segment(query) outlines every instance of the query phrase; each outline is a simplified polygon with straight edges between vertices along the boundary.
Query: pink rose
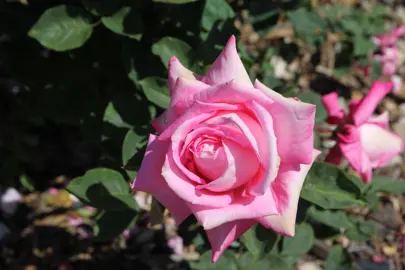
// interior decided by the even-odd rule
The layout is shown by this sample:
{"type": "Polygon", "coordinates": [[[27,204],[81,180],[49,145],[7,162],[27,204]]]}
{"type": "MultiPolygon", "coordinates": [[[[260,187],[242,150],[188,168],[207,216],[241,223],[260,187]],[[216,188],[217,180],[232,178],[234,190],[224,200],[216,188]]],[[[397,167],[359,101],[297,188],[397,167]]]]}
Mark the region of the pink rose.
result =
{"type": "Polygon", "coordinates": [[[195,74],[188,70],[174,57],[170,60],[168,85],[170,90],[171,101],[167,110],[152,123],[160,136],[150,135],[149,141],[143,162],[133,185],[134,189],[149,192],[170,211],[178,224],[192,213],[207,232],[213,251],[213,263],[217,260],[223,251],[236,239],[258,222],[285,235],[294,235],[296,213],[300,191],[307,173],[319,152],[313,148],[313,129],[316,106],[281,96],[258,81],[253,86],[236,50],[235,37],[232,36],[223,51],[213,64],[205,76],[195,74]]]}
{"type": "Polygon", "coordinates": [[[373,42],[378,46],[382,47],[390,47],[396,45],[397,39],[405,33],[405,26],[400,26],[392,31],[392,32],[388,34],[384,34],[378,35],[372,38],[373,42]]]}
{"type": "Polygon", "coordinates": [[[405,26],[402,26],[395,29],[389,34],[384,34],[373,37],[373,43],[380,47],[380,53],[376,54],[374,57],[377,61],[381,62],[382,66],[382,74],[385,76],[391,76],[395,73],[398,68],[398,62],[399,50],[397,46],[397,39],[405,33],[405,26]]]}
{"type": "Polygon", "coordinates": [[[367,183],[371,181],[372,173],[372,168],[382,167],[393,157],[403,151],[403,143],[400,137],[389,130],[389,124],[388,113],[386,112],[378,116],[371,116],[378,104],[393,87],[392,82],[385,82],[375,81],[366,97],[360,100],[352,101],[349,105],[349,112],[347,116],[338,103],[338,95],[334,92],[323,96],[322,101],[328,113],[328,123],[338,125],[337,138],[337,143],[335,147],[331,149],[325,161],[338,165],[341,161],[342,157],[345,156],[351,165],[361,176],[363,181],[367,183]]]}

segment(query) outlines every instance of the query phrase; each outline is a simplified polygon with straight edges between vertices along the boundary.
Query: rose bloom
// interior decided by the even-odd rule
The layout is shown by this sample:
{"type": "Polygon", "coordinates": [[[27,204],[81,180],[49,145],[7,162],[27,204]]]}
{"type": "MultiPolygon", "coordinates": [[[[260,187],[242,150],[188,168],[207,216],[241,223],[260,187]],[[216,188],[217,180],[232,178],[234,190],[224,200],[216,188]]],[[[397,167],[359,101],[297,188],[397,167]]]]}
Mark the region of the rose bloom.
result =
{"type": "Polygon", "coordinates": [[[401,138],[396,134],[389,130],[389,117],[387,112],[377,116],[372,115],[379,102],[382,100],[393,87],[393,83],[389,82],[385,82],[375,81],[367,95],[362,99],[351,101],[349,105],[349,111],[347,115],[338,103],[338,96],[336,92],[331,93],[322,97],[322,101],[328,113],[328,117],[327,121],[329,124],[338,125],[337,134],[337,142],[335,147],[331,149],[324,161],[334,164],[339,165],[343,156],[347,159],[352,167],[362,177],[363,181],[367,183],[371,181],[372,177],[372,169],[382,167],[388,163],[390,159],[403,151],[403,143],[401,138]]]}
{"type": "Polygon", "coordinates": [[[319,152],[313,148],[313,132],[315,112],[315,106],[293,99],[284,97],[257,81],[253,86],[238,55],[234,36],[232,36],[220,55],[212,65],[205,76],[195,74],[188,70],[174,57],[170,60],[168,83],[171,99],[170,105],[164,113],[153,122],[153,126],[160,135],[151,135],[141,167],[133,184],[133,189],[149,192],[169,210],[178,224],[191,214],[195,216],[206,232],[212,247],[213,263],[217,260],[223,251],[236,239],[258,222],[266,227],[288,236],[294,235],[297,206],[300,192],[307,173],[319,152]]]}

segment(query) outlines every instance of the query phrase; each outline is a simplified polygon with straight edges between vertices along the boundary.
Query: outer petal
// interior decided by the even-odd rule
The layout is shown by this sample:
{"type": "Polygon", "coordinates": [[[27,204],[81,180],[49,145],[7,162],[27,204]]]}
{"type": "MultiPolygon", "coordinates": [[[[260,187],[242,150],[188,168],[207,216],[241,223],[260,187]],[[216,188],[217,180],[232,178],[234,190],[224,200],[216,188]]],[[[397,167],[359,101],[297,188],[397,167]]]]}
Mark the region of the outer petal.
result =
{"type": "Polygon", "coordinates": [[[253,195],[263,195],[269,189],[270,185],[275,179],[277,175],[280,162],[280,158],[278,157],[277,144],[277,139],[275,135],[273,124],[273,119],[269,113],[260,105],[257,102],[253,101],[245,105],[255,114],[255,115],[261,126],[267,139],[267,143],[262,142],[260,146],[267,154],[266,156],[262,155],[265,160],[267,166],[262,167],[265,171],[262,179],[261,179],[250,187],[249,192],[253,195]]]}
{"type": "Polygon", "coordinates": [[[359,130],[355,126],[349,125],[344,126],[345,133],[338,134],[339,139],[340,141],[338,143],[343,154],[349,162],[353,169],[359,173],[362,178],[366,183],[371,181],[372,166],[368,157],[362,146],[359,130]]]}
{"type": "Polygon", "coordinates": [[[183,66],[178,59],[174,56],[170,59],[170,61],[168,67],[168,88],[169,86],[170,95],[172,95],[173,91],[174,88],[178,78],[182,77],[191,80],[196,80],[197,75],[183,66]]]}
{"type": "Polygon", "coordinates": [[[382,74],[389,77],[393,75],[396,71],[398,67],[398,63],[397,65],[396,60],[391,60],[393,61],[386,61],[382,63],[382,74]]]}
{"type": "Polygon", "coordinates": [[[202,81],[210,85],[221,84],[233,80],[238,84],[242,86],[249,87],[253,86],[240,58],[237,52],[236,44],[236,40],[235,36],[231,36],[226,45],[224,49],[219,56],[212,65],[205,76],[203,77],[202,81]]]}
{"type": "Polygon", "coordinates": [[[277,146],[278,154],[282,162],[288,163],[311,164],[312,160],[312,153],[314,141],[313,136],[313,132],[315,117],[315,105],[310,104],[283,97],[282,95],[268,88],[257,80],[256,79],[255,86],[269,96],[274,102],[271,106],[265,107],[270,113],[273,119],[273,124],[277,141],[277,146]]]}
{"type": "Polygon", "coordinates": [[[182,115],[174,121],[171,125],[166,128],[159,138],[162,140],[166,140],[170,138],[180,125],[181,125],[187,120],[191,119],[197,123],[198,121],[202,122],[213,116],[218,111],[235,111],[240,109],[239,105],[220,103],[213,104],[211,103],[205,103],[197,101],[187,110],[187,112],[182,115]]]}
{"type": "Polygon", "coordinates": [[[290,236],[294,236],[295,232],[295,225],[298,203],[300,192],[306,176],[313,162],[320,153],[320,151],[314,149],[312,159],[310,165],[300,165],[298,170],[288,164],[282,164],[280,167],[280,171],[278,177],[272,184],[272,188],[273,194],[275,194],[279,207],[282,211],[281,215],[277,216],[276,215],[257,218],[257,221],[267,228],[271,228],[276,231],[284,235],[290,236]]]}
{"type": "Polygon", "coordinates": [[[379,102],[389,93],[393,86],[392,82],[387,82],[375,81],[372,86],[365,98],[363,98],[357,109],[352,116],[353,123],[357,126],[359,126],[367,121],[372,115],[379,102]]]}
{"type": "Polygon", "coordinates": [[[214,263],[218,260],[220,256],[227,248],[231,244],[243,234],[258,222],[254,220],[240,220],[233,222],[229,222],[222,225],[206,231],[206,233],[210,242],[212,250],[212,262],[214,263]]]}
{"type": "Polygon", "coordinates": [[[150,193],[171,212],[178,224],[180,224],[184,219],[190,215],[190,210],[181,198],[179,198],[169,187],[166,183],[160,172],[160,169],[163,165],[165,155],[168,149],[168,142],[159,141],[155,135],[150,135],[148,144],[144,158],[137,176],[132,185],[133,189],[150,193]]]}
{"type": "Polygon", "coordinates": [[[388,129],[389,127],[389,115],[387,111],[381,114],[376,116],[372,116],[367,123],[379,125],[381,127],[385,129],[388,129]]]}
{"type": "Polygon", "coordinates": [[[384,166],[390,159],[397,155],[404,150],[403,140],[399,136],[380,126],[375,124],[363,124],[359,129],[362,145],[363,149],[369,158],[373,168],[380,167],[384,166]]]}
{"type": "Polygon", "coordinates": [[[209,87],[209,86],[199,81],[192,79],[187,79],[183,77],[179,77],[171,93],[171,98],[170,103],[166,111],[153,121],[152,125],[158,133],[161,133],[172,123],[181,115],[185,112],[192,103],[194,94],[195,94],[204,89],[209,87]]]}
{"type": "Polygon", "coordinates": [[[195,204],[187,204],[201,225],[207,230],[211,229],[226,223],[234,221],[250,219],[255,219],[260,217],[279,214],[273,192],[269,189],[264,195],[258,196],[252,196],[246,197],[240,196],[236,196],[230,205],[223,207],[204,206],[195,204]]]}
{"type": "Polygon", "coordinates": [[[338,124],[344,119],[345,115],[345,113],[338,101],[338,95],[335,91],[331,93],[327,94],[322,97],[322,102],[325,108],[328,113],[328,117],[327,122],[330,124],[338,124]]]}
{"type": "Polygon", "coordinates": [[[405,26],[401,26],[397,28],[392,31],[392,35],[398,38],[398,37],[402,36],[405,32],[405,26]]]}

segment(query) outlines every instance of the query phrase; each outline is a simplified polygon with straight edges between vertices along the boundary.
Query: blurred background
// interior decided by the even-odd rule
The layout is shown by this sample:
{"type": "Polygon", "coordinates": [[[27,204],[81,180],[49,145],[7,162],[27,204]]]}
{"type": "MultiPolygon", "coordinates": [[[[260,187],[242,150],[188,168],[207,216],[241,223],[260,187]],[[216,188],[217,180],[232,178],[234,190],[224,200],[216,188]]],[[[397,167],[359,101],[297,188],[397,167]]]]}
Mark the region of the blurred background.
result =
{"type": "MultiPolygon", "coordinates": [[[[405,24],[405,2],[393,0],[300,0],[68,0],[0,0],[0,185],[1,201],[0,224],[0,269],[146,269],[249,269],[248,260],[237,266],[232,264],[228,256],[215,265],[210,265],[207,241],[201,229],[191,217],[178,229],[169,214],[147,194],[131,192],[127,184],[134,178],[142,160],[148,134],[154,132],[149,123],[168,106],[167,65],[171,56],[176,55],[184,65],[195,72],[204,73],[220,52],[230,35],[236,34],[239,53],[253,81],[256,77],[273,89],[287,96],[294,96],[317,105],[317,124],[321,125],[327,116],[319,101],[322,94],[338,90],[343,105],[367,91],[373,80],[381,78],[395,82],[395,89],[381,104],[381,110],[389,112],[393,129],[405,138],[405,87],[401,84],[405,69],[405,40],[399,36],[397,43],[398,53],[394,72],[388,75],[377,57],[379,50],[372,37],[389,33],[397,27],[405,24]],[[128,196],[135,197],[137,203],[133,208],[109,211],[110,197],[98,204],[79,196],[75,187],[65,188],[76,177],[83,177],[84,181],[98,181],[103,178],[114,179],[124,186],[128,196]]],[[[403,196],[397,194],[405,191],[403,183],[388,190],[391,194],[375,198],[376,210],[369,215],[380,225],[361,224],[354,237],[345,235],[325,223],[311,229],[312,238],[306,239],[305,227],[301,242],[310,241],[310,245],[283,257],[285,262],[270,264],[271,269],[352,269],[351,262],[357,262],[358,269],[402,269],[404,262],[403,196]],[[337,250],[328,258],[333,243],[347,248],[351,240],[358,242],[345,251],[337,250]]],[[[404,177],[405,162],[399,157],[378,172],[381,176],[397,179],[404,177]]],[[[243,253],[247,244],[236,241],[229,252],[243,253]]],[[[317,134],[316,147],[327,150],[328,140],[317,134]]]]}

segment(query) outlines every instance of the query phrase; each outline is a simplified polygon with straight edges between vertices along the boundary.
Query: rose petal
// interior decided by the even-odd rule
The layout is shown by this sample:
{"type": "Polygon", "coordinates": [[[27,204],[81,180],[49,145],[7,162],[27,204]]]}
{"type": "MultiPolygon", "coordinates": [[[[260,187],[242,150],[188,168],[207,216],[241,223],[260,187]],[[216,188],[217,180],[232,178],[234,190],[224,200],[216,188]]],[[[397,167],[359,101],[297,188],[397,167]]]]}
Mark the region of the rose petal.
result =
{"type": "Polygon", "coordinates": [[[259,122],[267,140],[262,141],[259,149],[263,149],[263,152],[267,152],[268,155],[260,155],[262,159],[264,159],[266,166],[263,167],[265,171],[263,180],[262,178],[256,183],[250,186],[249,191],[252,195],[263,195],[268,189],[276,177],[278,172],[278,168],[280,161],[277,150],[277,139],[274,133],[273,120],[271,115],[260,105],[257,102],[253,101],[246,105],[256,117],[259,122]]]}
{"type": "Polygon", "coordinates": [[[255,220],[238,220],[240,221],[226,223],[219,226],[206,231],[206,233],[210,242],[212,250],[212,262],[214,263],[218,260],[220,256],[227,248],[231,244],[248,230],[257,223],[255,220]]]}
{"type": "Polygon", "coordinates": [[[193,204],[188,203],[188,205],[199,222],[204,227],[205,231],[221,225],[225,223],[239,220],[252,219],[272,215],[279,215],[273,192],[269,189],[264,195],[258,196],[251,196],[247,197],[234,195],[234,200],[227,206],[222,207],[193,204]]]}
{"type": "Polygon", "coordinates": [[[156,136],[151,134],[149,140],[145,155],[141,165],[141,167],[132,185],[133,189],[150,193],[171,212],[178,225],[191,214],[190,210],[182,199],[181,199],[170,189],[160,172],[163,165],[165,154],[167,151],[169,146],[168,142],[158,140],[156,136]]]}
{"type": "Polygon", "coordinates": [[[266,108],[274,102],[262,92],[252,87],[248,87],[238,84],[233,80],[225,83],[214,86],[209,88],[194,95],[194,100],[206,103],[216,103],[239,104],[243,104],[249,101],[253,100],[257,102],[266,108]]]}
{"type": "Polygon", "coordinates": [[[392,31],[392,35],[398,38],[399,37],[405,33],[405,26],[401,26],[397,28],[392,31]]]}
{"type": "Polygon", "coordinates": [[[177,80],[175,85],[172,90],[170,103],[168,107],[163,114],[162,114],[152,122],[152,125],[157,132],[161,133],[181,115],[186,111],[193,101],[193,96],[200,91],[209,87],[209,86],[197,80],[193,79],[187,79],[183,77],[179,77],[177,80]]]}
{"type": "Polygon", "coordinates": [[[196,80],[197,75],[183,66],[179,60],[174,56],[170,59],[170,61],[168,67],[168,85],[170,93],[170,97],[173,94],[177,80],[180,77],[191,80],[196,80]]]}
{"type": "MultiPolygon", "coordinates": [[[[218,141],[219,146],[215,146],[214,144],[202,143],[204,148],[200,151],[193,151],[193,158],[195,165],[200,173],[208,180],[214,180],[220,177],[226,171],[228,166],[226,149],[222,145],[221,141],[218,141]],[[212,148],[218,148],[216,149],[210,149],[212,148]]],[[[212,189],[208,189],[212,191],[217,191],[212,189]]],[[[200,185],[196,188],[201,187],[200,185]]]]}
{"type": "Polygon", "coordinates": [[[234,82],[241,86],[251,87],[253,86],[248,75],[244,66],[238,55],[236,47],[236,40],[235,36],[231,36],[227,43],[225,47],[219,56],[211,66],[207,73],[203,78],[202,81],[210,85],[222,84],[231,80],[234,80],[234,82]]]}
{"type": "Polygon", "coordinates": [[[362,178],[367,184],[371,179],[372,168],[368,157],[363,148],[361,143],[359,130],[355,126],[351,125],[345,125],[344,127],[345,133],[338,133],[339,140],[338,144],[343,154],[349,162],[353,169],[359,173],[362,178]]]}
{"type": "Polygon", "coordinates": [[[277,141],[277,146],[278,154],[282,162],[291,163],[310,164],[312,160],[312,152],[314,141],[313,132],[315,117],[315,105],[310,104],[283,97],[282,95],[268,88],[257,80],[256,79],[255,86],[258,90],[259,89],[269,96],[274,102],[271,106],[268,107],[264,106],[269,112],[273,119],[273,124],[277,141]]]}
{"type": "Polygon", "coordinates": [[[402,152],[404,148],[402,139],[397,135],[385,129],[378,125],[374,124],[363,124],[359,129],[361,140],[362,145],[363,149],[369,158],[372,167],[375,168],[384,166],[390,159],[402,152]]]}
{"type": "Polygon", "coordinates": [[[353,123],[357,126],[359,126],[367,121],[372,115],[375,109],[380,102],[389,92],[393,86],[392,82],[387,82],[375,81],[367,95],[363,98],[361,102],[358,106],[356,111],[353,113],[352,117],[353,123]]]}
{"type": "Polygon", "coordinates": [[[330,124],[338,124],[343,120],[345,116],[345,112],[344,111],[340,105],[338,99],[338,95],[336,92],[332,92],[323,96],[321,100],[328,114],[328,117],[327,122],[330,124]]]}
{"type": "MultiPolygon", "coordinates": [[[[227,163],[227,167],[224,173],[218,178],[207,184],[203,185],[197,186],[198,189],[207,189],[211,191],[220,192],[224,192],[233,189],[242,185],[246,183],[250,180],[254,178],[257,173],[260,166],[255,154],[251,149],[247,148],[243,148],[231,140],[223,139],[222,141],[224,150],[226,155],[227,163]]],[[[211,170],[215,170],[215,166],[211,166],[211,170]]]]}
{"type": "Polygon", "coordinates": [[[263,167],[268,167],[268,156],[267,147],[262,147],[267,145],[267,139],[260,125],[249,115],[242,111],[238,111],[240,112],[225,113],[214,117],[204,122],[204,125],[215,127],[220,127],[237,128],[239,133],[240,132],[243,134],[256,154],[263,167]]]}
{"type": "Polygon", "coordinates": [[[219,111],[236,111],[240,109],[240,105],[221,103],[207,103],[196,101],[189,109],[169,126],[165,129],[159,137],[159,139],[164,140],[168,140],[178,128],[182,124],[189,119],[193,119],[193,122],[197,125],[200,121],[200,123],[215,115],[219,111]]]}
{"type": "Polygon", "coordinates": [[[388,129],[389,127],[389,113],[386,111],[381,114],[376,116],[372,116],[367,123],[379,125],[381,127],[385,129],[388,129]]]}
{"type": "Polygon", "coordinates": [[[233,198],[233,193],[224,193],[220,194],[211,192],[206,190],[199,190],[195,188],[195,183],[192,183],[186,175],[179,168],[175,162],[173,158],[174,154],[170,146],[162,170],[162,174],[168,185],[180,198],[190,203],[189,205],[195,204],[199,204],[214,207],[224,207],[228,205],[232,202],[233,198]]]}
{"type": "Polygon", "coordinates": [[[315,159],[321,152],[315,149],[314,149],[311,163],[308,165],[301,165],[297,171],[294,167],[287,164],[281,165],[279,174],[276,180],[272,184],[273,195],[275,194],[278,207],[281,211],[281,214],[277,216],[276,215],[257,218],[256,220],[266,227],[274,230],[284,235],[290,236],[294,236],[295,232],[295,226],[298,202],[301,189],[307,174],[315,159]]]}

